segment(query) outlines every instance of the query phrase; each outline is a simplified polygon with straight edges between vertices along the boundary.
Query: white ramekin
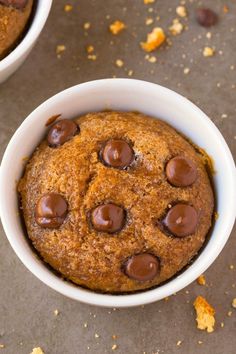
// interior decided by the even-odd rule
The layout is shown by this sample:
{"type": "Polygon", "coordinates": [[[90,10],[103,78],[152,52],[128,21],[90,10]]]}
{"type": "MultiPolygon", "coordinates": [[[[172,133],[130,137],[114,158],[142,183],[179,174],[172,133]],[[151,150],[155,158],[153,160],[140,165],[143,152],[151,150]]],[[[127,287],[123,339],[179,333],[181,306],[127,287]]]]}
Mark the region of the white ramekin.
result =
{"type": "Polygon", "coordinates": [[[35,12],[33,17],[32,22],[25,36],[12,52],[4,58],[5,59],[0,60],[0,84],[4,81],[12,74],[13,74],[24,61],[32,49],[38,38],[44,26],[49,14],[50,9],[52,4],[52,0],[37,0],[36,3],[35,12]]]}
{"type": "Polygon", "coordinates": [[[127,307],[150,303],[175,293],[192,282],[212,264],[224,246],[230,234],[234,222],[236,210],[236,176],[234,162],[226,142],[216,127],[206,115],[192,103],[185,98],[174,92],[158,85],[142,81],[127,79],[105,79],[81,84],[68,89],[54,96],[42,104],[25,119],[12,138],[3,157],[0,174],[0,212],[4,229],[10,243],[18,256],[27,268],[36,276],[46,284],[60,293],[82,302],[101,306],[114,307],[127,307]],[[215,225],[208,243],[195,261],[181,274],[163,285],[151,290],[135,294],[125,295],[114,295],[100,294],[86,290],[63,280],[55,275],[37,258],[28,243],[20,220],[16,188],[16,182],[22,175],[24,168],[22,158],[26,156],[30,156],[46,132],[45,124],[49,117],[56,114],[62,114],[62,118],[71,118],[90,111],[99,111],[106,109],[133,111],[139,111],[155,117],[159,117],[173,126],[192,140],[196,144],[204,149],[213,158],[216,172],[214,179],[219,217],[215,225]]]}

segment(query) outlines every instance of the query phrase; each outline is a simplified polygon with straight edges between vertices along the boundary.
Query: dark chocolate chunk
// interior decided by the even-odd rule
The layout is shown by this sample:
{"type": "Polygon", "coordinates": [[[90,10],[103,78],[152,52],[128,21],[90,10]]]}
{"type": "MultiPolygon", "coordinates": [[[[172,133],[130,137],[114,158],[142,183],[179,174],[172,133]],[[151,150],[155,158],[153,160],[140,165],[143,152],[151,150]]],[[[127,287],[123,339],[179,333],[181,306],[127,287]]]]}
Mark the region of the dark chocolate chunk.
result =
{"type": "Polygon", "coordinates": [[[47,193],[40,198],[37,203],[35,210],[35,219],[38,225],[44,228],[59,228],[63,223],[66,217],[68,211],[68,207],[67,203],[63,197],[59,194],[55,193],[47,193]]]}
{"type": "Polygon", "coordinates": [[[159,274],[160,268],[160,263],[158,259],[158,258],[151,254],[147,253],[142,253],[144,254],[139,254],[131,256],[125,263],[124,266],[124,271],[127,276],[132,279],[139,281],[149,281],[153,279],[159,274]]]}
{"type": "Polygon", "coordinates": [[[63,119],[55,123],[50,129],[47,136],[47,140],[50,147],[57,147],[64,144],[66,142],[70,140],[75,134],[79,132],[79,128],[77,124],[72,120],[67,119],[63,119]]]}
{"type": "Polygon", "coordinates": [[[114,233],[119,231],[124,227],[126,219],[126,214],[125,210],[121,207],[111,203],[110,203],[98,206],[92,211],[91,216],[91,221],[94,228],[98,231],[100,231],[110,233],[114,233]]]}
{"type": "Polygon", "coordinates": [[[191,160],[186,157],[182,156],[176,156],[169,161],[166,166],[166,175],[169,182],[173,185],[177,187],[186,187],[192,185],[195,181],[197,177],[197,170],[195,165],[191,160]]]}
{"type": "Polygon", "coordinates": [[[201,26],[208,27],[210,27],[216,24],[218,20],[218,17],[216,13],[210,9],[208,8],[198,8],[196,11],[196,18],[198,22],[201,26]]]}
{"type": "Polygon", "coordinates": [[[165,226],[174,236],[179,237],[184,237],[193,234],[196,230],[198,222],[198,216],[197,212],[194,207],[191,206],[186,204],[179,203],[172,207],[168,212],[166,216],[163,221],[163,223],[165,226]]]}
{"type": "Polygon", "coordinates": [[[126,168],[133,162],[134,158],[134,152],[132,148],[125,140],[117,139],[110,139],[106,144],[102,150],[101,155],[103,162],[107,165],[116,168],[122,169],[126,168]]]}

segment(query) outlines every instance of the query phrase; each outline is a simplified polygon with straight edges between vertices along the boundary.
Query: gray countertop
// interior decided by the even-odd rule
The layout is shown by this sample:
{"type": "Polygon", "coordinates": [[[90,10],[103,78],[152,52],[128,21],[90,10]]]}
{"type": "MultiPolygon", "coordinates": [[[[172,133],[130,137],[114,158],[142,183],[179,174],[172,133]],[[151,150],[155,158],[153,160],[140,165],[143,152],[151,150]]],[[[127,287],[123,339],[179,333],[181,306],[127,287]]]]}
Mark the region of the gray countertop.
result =
{"type": "MultiPolygon", "coordinates": [[[[23,66],[6,82],[0,86],[0,154],[2,154],[11,136],[19,125],[29,113],[47,98],[69,86],[94,79],[110,77],[128,77],[128,71],[133,70],[133,78],[148,80],[168,87],[189,98],[208,114],[221,131],[235,156],[236,152],[236,40],[236,0],[207,0],[202,2],[216,11],[221,16],[218,25],[207,30],[196,23],[194,17],[194,10],[201,2],[186,0],[188,16],[180,21],[188,26],[179,36],[169,36],[173,45],[160,47],[153,55],[157,58],[155,63],[150,63],[145,57],[146,53],[139,47],[139,42],[145,39],[147,33],[156,25],[163,27],[167,32],[172,20],[177,17],[175,10],[180,1],[174,0],[156,0],[152,5],[144,5],[142,0],[72,0],[68,1],[55,0],[46,26],[36,46],[23,66]],[[116,19],[125,21],[127,29],[116,37],[109,33],[108,25],[116,19]],[[94,45],[97,60],[89,60],[85,49],[86,45],[94,45]],[[202,51],[205,46],[215,47],[215,56],[207,58],[203,56],[202,51]],[[56,50],[57,45],[66,45],[66,50],[57,59],[56,50]],[[74,5],[72,12],[65,13],[64,4],[74,5]],[[92,27],[86,32],[83,28],[84,22],[90,22],[92,27]],[[148,17],[155,19],[154,23],[148,26],[144,23],[148,17]],[[120,68],[114,64],[117,59],[121,59],[125,65],[120,68]],[[223,4],[230,8],[228,13],[223,12],[223,4]],[[212,38],[206,38],[206,32],[211,32],[212,38]],[[184,74],[185,67],[190,69],[189,74],[184,74]]],[[[52,290],[38,280],[23,266],[14,253],[1,228],[0,250],[0,343],[6,346],[0,352],[6,354],[30,354],[34,347],[41,347],[46,354],[71,354],[98,353],[149,354],[156,353],[177,354],[236,354],[236,310],[230,305],[236,296],[236,248],[235,229],[222,253],[205,274],[207,282],[207,286],[200,286],[195,282],[168,300],[164,300],[144,307],[128,309],[104,309],[81,304],[66,298],[52,290]],[[216,308],[216,327],[213,333],[209,334],[196,328],[195,315],[192,304],[196,296],[201,294],[216,308]],[[112,350],[113,344],[117,344],[117,350],[112,350]],[[55,309],[59,311],[58,315],[53,314],[55,309]],[[230,265],[234,265],[235,269],[230,269],[230,265]],[[228,311],[233,311],[230,317],[228,311]]]]}

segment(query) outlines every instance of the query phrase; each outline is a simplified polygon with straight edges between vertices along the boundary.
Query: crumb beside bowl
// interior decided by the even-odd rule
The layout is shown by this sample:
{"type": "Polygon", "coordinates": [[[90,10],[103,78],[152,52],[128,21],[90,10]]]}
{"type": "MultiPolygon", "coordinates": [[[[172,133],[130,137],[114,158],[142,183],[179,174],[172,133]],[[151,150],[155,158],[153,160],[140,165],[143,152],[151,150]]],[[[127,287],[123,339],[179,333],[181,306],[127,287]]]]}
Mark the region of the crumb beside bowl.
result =
{"type": "Polygon", "coordinates": [[[142,81],[127,79],[109,79],[90,82],[75,86],[58,94],[45,102],[29,115],[16,132],[8,145],[2,161],[0,179],[0,190],[1,196],[0,209],[3,226],[7,236],[14,250],[28,269],[46,284],[62,294],[85,303],[110,307],[125,307],[141,305],[159,300],[176,292],[189,284],[207,269],[221,251],[229,236],[235,219],[235,205],[234,201],[236,196],[235,177],[235,166],[230,152],[223,138],[215,126],[205,114],[193,104],[186,99],[174,92],[158,85],[142,81]],[[208,241],[197,257],[181,273],[155,288],[147,290],[143,292],[117,295],[97,293],[72,284],[54,273],[37,257],[27,239],[18,210],[18,199],[15,181],[20,179],[24,170],[23,158],[31,156],[33,152],[45,135],[47,122],[50,117],[60,114],[62,119],[73,118],[88,112],[104,110],[131,111],[138,111],[153,117],[161,119],[172,126],[198,146],[207,152],[214,162],[215,173],[213,177],[216,197],[216,210],[219,216],[212,230],[208,241]]]}

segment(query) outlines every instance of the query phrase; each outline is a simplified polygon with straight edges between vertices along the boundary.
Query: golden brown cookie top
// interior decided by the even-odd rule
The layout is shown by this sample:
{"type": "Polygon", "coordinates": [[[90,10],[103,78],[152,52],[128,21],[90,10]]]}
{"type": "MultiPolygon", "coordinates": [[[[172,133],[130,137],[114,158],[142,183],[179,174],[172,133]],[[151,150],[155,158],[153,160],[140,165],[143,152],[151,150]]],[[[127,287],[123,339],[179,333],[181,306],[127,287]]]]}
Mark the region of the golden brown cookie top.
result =
{"type": "Polygon", "coordinates": [[[211,185],[201,157],[190,143],[166,123],[138,113],[128,112],[100,112],[87,114],[67,123],[60,119],[50,127],[47,137],[38,147],[27,165],[25,173],[19,185],[24,217],[29,237],[42,258],[66,278],[78,284],[94,290],[116,293],[129,292],[153,287],[170,278],[185,266],[200,249],[211,226],[214,201],[211,185]],[[57,142],[52,145],[51,136],[57,142]]]}

